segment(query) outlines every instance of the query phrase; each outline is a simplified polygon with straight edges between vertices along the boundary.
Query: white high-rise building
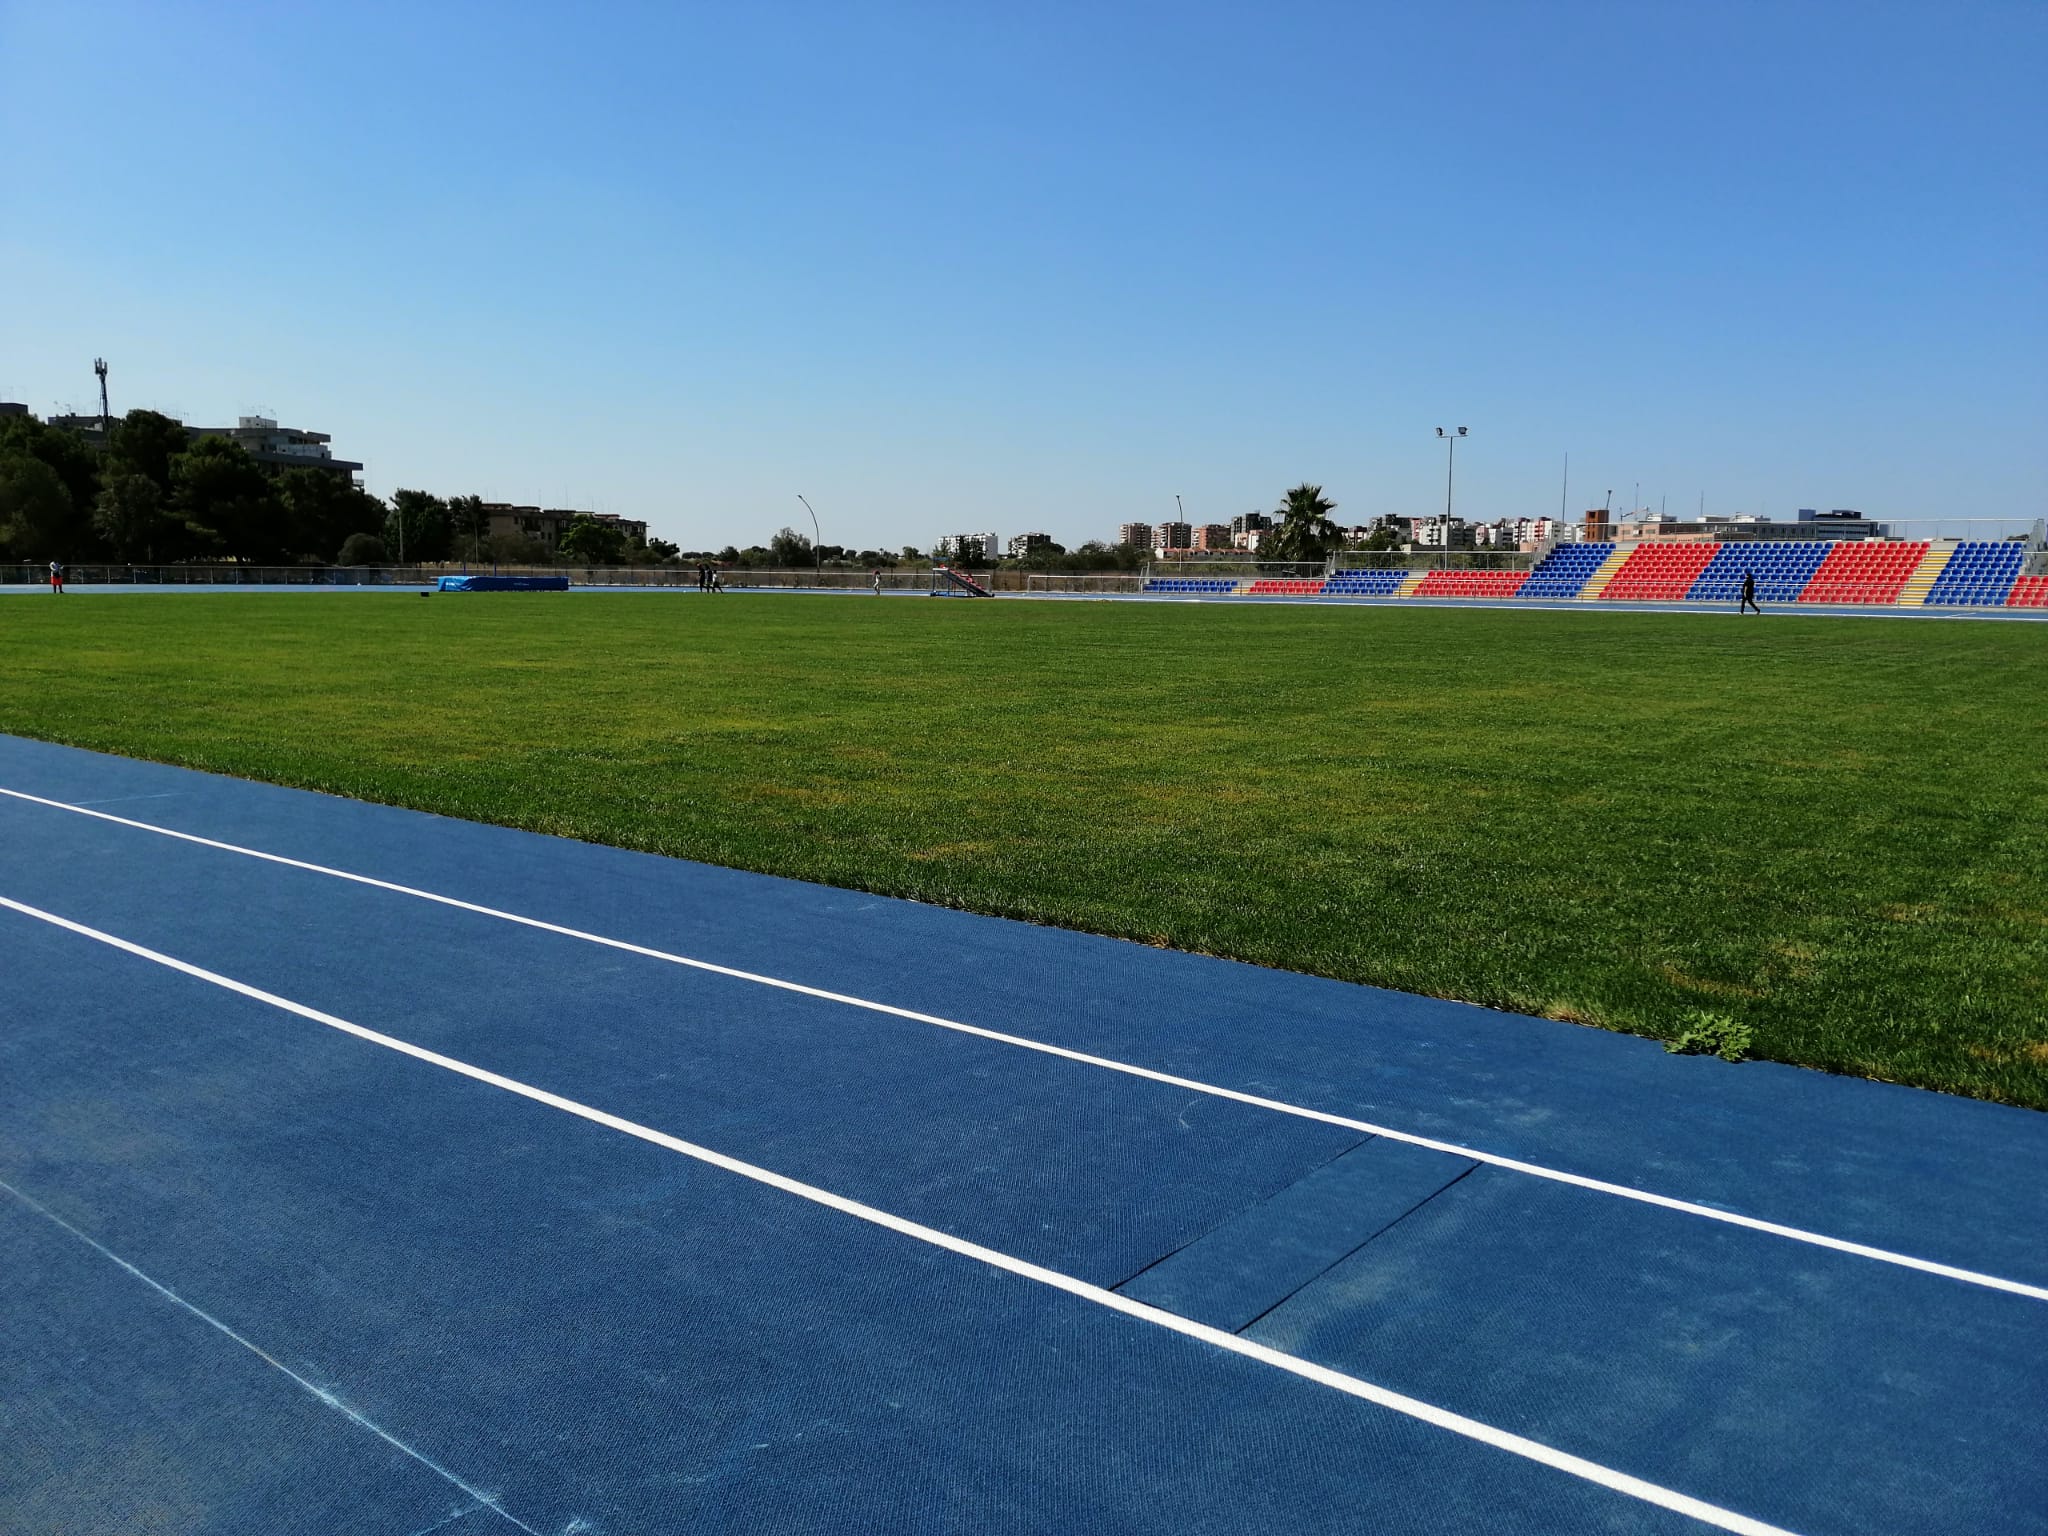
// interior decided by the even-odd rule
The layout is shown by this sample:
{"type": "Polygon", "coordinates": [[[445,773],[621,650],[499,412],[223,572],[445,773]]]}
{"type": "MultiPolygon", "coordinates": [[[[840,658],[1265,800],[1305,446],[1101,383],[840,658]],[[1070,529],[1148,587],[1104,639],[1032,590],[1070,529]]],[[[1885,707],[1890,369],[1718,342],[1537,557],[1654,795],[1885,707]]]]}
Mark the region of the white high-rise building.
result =
{"type": "Polygon", "coordinates": [[[944,536],[938,541],[937,550],[942,555],[954,558],[974,558],[995,559],[1000,555],[1001,547],[996,532],[982,533],[958,533],[944,536]]]}

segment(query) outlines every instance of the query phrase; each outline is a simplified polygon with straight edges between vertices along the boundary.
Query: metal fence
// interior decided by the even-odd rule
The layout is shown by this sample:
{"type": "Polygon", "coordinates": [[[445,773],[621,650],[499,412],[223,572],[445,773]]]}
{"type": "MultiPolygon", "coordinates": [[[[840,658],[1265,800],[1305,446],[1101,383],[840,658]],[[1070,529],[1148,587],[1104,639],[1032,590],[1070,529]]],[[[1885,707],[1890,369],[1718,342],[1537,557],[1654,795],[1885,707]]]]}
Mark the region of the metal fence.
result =
{"type": "Polygon", "coordinates": [[[1005,576],[1023,575],[1022,588],[991,588],[991,590],[1022,590],[1029,593],[1106,595],[1120,593],[1133,593],[1142,589],[1144,576],[1139,572],[1089,573],[1055,573],[1028,572],[1024,573],[998,573],[1005,576]]]}
{"type": "Polygon", "coordinates": [[[1524,571],[1532,568],[1548,549],[1528,551],[1484,548],[1478,549],[1423,550],[1410,552],[1345,550],[1328,561],[1326,573],[1331,575],[1343,570],[1452,571],[1524,571]]]}
{"type": "MultiPolygon", "coordinates": [[[[443,575],[472,574],[567,576],[575,585],[652,588],[695,588],[699,582],[695,566],[595,567],[510,565],[447,565],[388,567],[209,565],[132,566],[128,565],[66,565],[66,585],[245,587],[429,588],[443,575]]],[[[726,568],[719,571],[720,583],[728,590],[752,587],[872,591],[875,576],[867,570],[762,570],[726,568]]],[[[926,590],[929,579],[926,567],[883,569],[882,590],[926,590]]],[[[46,584],[47,564],[0,565],[0,585],[46,584]]]]}
{"type": "Polygon", "coordinates": [[[1141,574],[1145,581],[1230,579],[1245,580],[1316,580],[1326,575],[1331,562],[1321,560],[1292,562],[1262,561],[1251,555],[1237,555],[1200,553],[1184,558],[1176,557],[1155,559],[1147,565],[1141,574]]]}
{"type": "MultiPolygon", "coordinates": [[[[416,587],[430,585],[442,574],[458,573],[460,567],[347,567],[211,565],[136,566],[130,565],[65,565],[64,578],[67,585],[197,586],[416,587]]],[[[48,564],[0,566],[0,584],[42,584],[48,581],[48,564]]]]}
{"type": "Polygon", "coordinates": [[[1960,516],[1924,518],[1871,516],[1859,519],[1819,518],[1811,521],[1743,523],[1720,521],[1678,521],[1667,523],[1639,523],[1621,519],[1603,529],[1601,539],[1626,543],[1670,540],[1738,542],[1839,541],[1882,539],[1903,542],[1953,543],[2015,541],[2039,548],[2044,540],[2044,521],[2036,515],[1997,517],[1960,516]]]}
{"type": "Polygon", "coordinates": [[[1154,560],[1141,573],[1143,581],[1224,579],[1249,580],[1320,580],[1341,570],[1456,571],[1512,571],[1529,569],[1541,557],[1538,551],[1452,549],[1448,550],[1396,551],[1345,550],[1323,562],[1264,562],[1248,559],[1199,558],[1154,560]]]}

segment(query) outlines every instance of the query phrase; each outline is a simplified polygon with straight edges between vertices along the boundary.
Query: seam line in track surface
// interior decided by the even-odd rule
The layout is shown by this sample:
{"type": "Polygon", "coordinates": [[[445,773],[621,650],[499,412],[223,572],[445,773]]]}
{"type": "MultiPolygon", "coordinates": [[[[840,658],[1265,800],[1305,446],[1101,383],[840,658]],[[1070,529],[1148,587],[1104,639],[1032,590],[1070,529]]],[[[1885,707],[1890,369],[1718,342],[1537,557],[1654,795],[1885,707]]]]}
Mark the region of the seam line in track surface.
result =
{"type": "Polygon", "coordinates": [[[153,824],[0,786],[1,796],[289,868],[314,873],[679,966],[944,1029],[1267,1110],[1462,1157],[1529,1176],[1993,1290],[2048,1302],[2048,1287],[2018,1281],[1494,1153],[1368,1121],[1253,1094],[957,1020],[690,957],[366,875],[153,824]]]}
{"type": "MultiPolygon", "coordinates": [[[[80,1241],[165,1298],[261,1360],[326,1405],[439,1476],[474,1502],[463,1514],[486,1508],[532,1536],[542,1535],[504,1509],[500,1503],[341,1401],[335,1394],[314,1384],[227,1324],[180,1295],[14,1186],[0,1179],[0,1190],[40,1217],[80,1241]]],[[[445,1519],[430,1530],[450,1523],[445,1519]]]]}
{"type": "Polygon", "coordinates": [[[1448,1183],[1420,1200],[1301,1282],[1234,1331],[1246,1333],[1357,1254],[1381,1239],[1439,1198],[1448,1194],[1476,1171],[1476,1166],[1466,1168],[1448,1183]]]}
{"type": "Polygon", "coordinates": [[[1283,1196],[1303,1182],[1321,1173],[1336,1162],[1365,1146],[1372,1138],[1366,1137],[1338,1150],[1279,1189],[1234,1208],[1198,1232],[1109,1285],[1108,1289],[1119,1291],[1149,1272],[1283,1196]]]}
{"type": "MultiPolygon", "coordinates": [[[[1429,1425],[1738,1536],[1791,1536],[1795,1533],[1382,1386],[1122,1296],[1097,1285],[894,1214],[611,1113],[370,1028],[0,894],[1,907],[442,1070],[512,1094],[860,1220],[1065,1293],[1092,1304],[1268,1366],[1429,1425]]],[[[294,1376],[325,1401],[334,1400],[294,1376]]],[[[485,1497],[459,1484],[480,1502],[485,1497]]]]}

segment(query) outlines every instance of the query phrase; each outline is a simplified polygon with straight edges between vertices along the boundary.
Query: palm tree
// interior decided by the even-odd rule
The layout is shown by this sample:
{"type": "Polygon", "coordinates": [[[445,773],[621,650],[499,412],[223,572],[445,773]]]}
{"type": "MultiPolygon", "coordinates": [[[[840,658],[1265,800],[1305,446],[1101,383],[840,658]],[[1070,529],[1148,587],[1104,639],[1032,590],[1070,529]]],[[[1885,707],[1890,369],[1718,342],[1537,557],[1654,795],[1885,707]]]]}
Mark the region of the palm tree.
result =
{"type": "Polygon", "coordinates": [[[1328,515],[1336,509],[1336,503],[1325,498],[1321,486],[1304,483],[1288,491],[1275,513],[1284,520],[1274,540],[1266,546],[1276,559],[1284,561],[1321,561],[1342,542],[1342,532],[1328,515]]]}

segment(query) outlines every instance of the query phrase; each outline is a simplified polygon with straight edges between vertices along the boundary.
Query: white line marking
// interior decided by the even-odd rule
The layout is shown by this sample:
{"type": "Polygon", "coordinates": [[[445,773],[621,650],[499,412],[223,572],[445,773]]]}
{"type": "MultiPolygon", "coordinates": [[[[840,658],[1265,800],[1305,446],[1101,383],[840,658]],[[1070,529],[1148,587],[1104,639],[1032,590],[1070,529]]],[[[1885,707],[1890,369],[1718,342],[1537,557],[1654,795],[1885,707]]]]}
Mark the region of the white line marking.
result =
{"type": "Polygon", "coordinates": [[[2004,1278],[1501,1155],[1383,1125],[1249,1093],[935,1015],[705,961],[328,866],[316,864],[0,787],[0,795],[205,847],[346,881],[654,960],[930,1026],[1282,1114],[1467,1158],[1520,1174],[1710,1220],[1825,1249],[2046,1302],[2048,1287],[2004,1278]]]}
{"type": "Polygon", "coordinates": [[[254,1355],[325,1404],[447,1481],[476,1503],[463,1513],[486,1507],[533,1536],[542,1535],[512,1515],[492,1498],[422,1453],[404,1443],[332,1394],[295,1372],[227,1324],[187,1300],[17,1188],[0,1179],[0,1190],[91,1248],[146,1285],[254,1355]]]}
{"type": "MultiPolygon", "coordinates": [[[[927,1226],[523,1082],[405,1041],[2,895],[0,906],[402,1055],[532,1101],[880,1227],[1269,1366],[1583,1480],[1743,1536],[1788,1536],[1792,1533],[1378,1385],[1136,1301],[1077,1278],[927,1226]]],[[[294,1376],[324,1400],[333,1399],[294,1376]]],[[[256,1347],[214,1323],[253,1351],[256,1347]]]]}
{"type": "Polygon", "coordinates": [[[470,1505],[458,1509],[442,1519],[413,1533],[413,1536],[432,1536],[436,1533],[444,1530],[486,1506],[470,1505]]]}

